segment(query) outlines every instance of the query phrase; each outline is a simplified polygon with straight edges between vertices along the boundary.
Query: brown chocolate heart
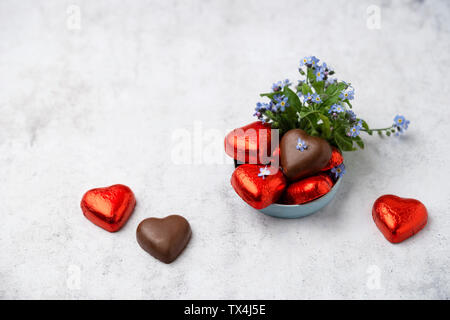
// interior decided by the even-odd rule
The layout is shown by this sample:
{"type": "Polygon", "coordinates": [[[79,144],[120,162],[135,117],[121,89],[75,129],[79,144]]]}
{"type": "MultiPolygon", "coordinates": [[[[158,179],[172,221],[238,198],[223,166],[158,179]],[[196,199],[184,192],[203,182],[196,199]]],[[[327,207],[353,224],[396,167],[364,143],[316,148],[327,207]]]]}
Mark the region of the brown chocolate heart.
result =
{"type": "Polygon", "coordinates": [[[280,144],[280,160],[283,171],[289,180],[294,181],[315,174],[325,167],[330,159],[332,154],[332,149],[328,142],[321,138],[308,135],[304,130],[298,129],[292,129],[285,133],[282,138],[280,144]],[[307,145],[303,148],[299,150],[297,147],[298,143],[299,139],[307,145]]]}
{"type": "Polygon", "coordinates": [[[138,226],[136,233],[137,241],[144,250],[154,257],[167,264],[173,262],[182,252],[188,243],[191,237],[191,229],[189,223],[184,217],[177,215],[171,215],[164,218],[148,218],[143,220],[138,226]]]}

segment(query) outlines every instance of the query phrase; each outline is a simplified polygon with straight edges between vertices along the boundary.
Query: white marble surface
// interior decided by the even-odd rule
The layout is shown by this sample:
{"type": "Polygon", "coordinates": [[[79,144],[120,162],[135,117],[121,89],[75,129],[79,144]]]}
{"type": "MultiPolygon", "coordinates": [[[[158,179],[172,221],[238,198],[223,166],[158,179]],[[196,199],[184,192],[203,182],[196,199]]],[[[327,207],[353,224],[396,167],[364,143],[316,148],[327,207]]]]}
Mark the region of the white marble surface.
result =
{"type": "Polygon", "coordinates": [[[0,298],[41,298],[48,299],[105,298],[172,299],[189,298],[306,298],[401,298],[450,298],[450,284],[449,105],[450,7],[448,1],[73,1],[2,1],[0,8],[0,298]],[[225,130],[249,123],[258,94],[268,90],[274,81],[286,78],[297,79],[296,67],[301,57],[312,53],[333,65],[339,78],[352,82],[356,90],[355,111],[374,126],[389,125],[398,112],[412,121],[407,135],[397,140],[368,137],[366,150],[345,155],[348,173],[333,203],[317,214],[301,220],[279,220],[258,214],[238,198],[228,182],[234,167],[224,156],[221,164],[173,164],[173,130],[188,129],[192,134],[197,122],[211,134],[199,145],[221,154],[225,130]],[[386,192],[420,199],[429,208],[429,225],[416,236],[396,246],[386,241],[371,220],[372,201],[386,192]],[[171,265],[162,264],[141,250],[134,239],[137,223],[148,216],[161,217],[173,213],[180,213],[190,220],[194,234],[186,251],[171,265]],[[136,194],[138,206],[125,227],[113,235],[97,227],[83,217],[78,203],[87,189],[116,183],[128,184],[136,194]],[[377,4],[381,10],[381,29],[371,30],[366,27],[366,8],[377,4]],[[75,8],[81,9],[80,30],[73,23],[75,8]],[[219,131],[216,141],[211,128],[219,131]]]}

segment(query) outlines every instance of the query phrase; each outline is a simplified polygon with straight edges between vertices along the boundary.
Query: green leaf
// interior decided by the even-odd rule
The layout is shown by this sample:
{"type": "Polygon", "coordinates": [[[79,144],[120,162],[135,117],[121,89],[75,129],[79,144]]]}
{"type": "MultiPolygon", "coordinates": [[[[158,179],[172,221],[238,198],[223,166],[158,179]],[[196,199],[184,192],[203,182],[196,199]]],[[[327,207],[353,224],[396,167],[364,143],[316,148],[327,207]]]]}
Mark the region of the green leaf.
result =
{"type": "Polygon", "coordinates": [[[312,93],[312,91],[310,87],[305,83],[303,83],[301,89],[303,95],[306,95],[308,93],[312,93]]]}
{"type": "Polygon", "coordinates": [[[386,131],[386,135],[389,136],[391,135],[391,132],[390,131],[386,131]]]}
{"type": "Polygon", "coordinates": [[[335,132],[335,140],[341,150],[346,151],[351,151],[355,150],[353,147],[353,140],[350,138],[338,132],[335,132]]]}
{"type": "Polygon", "coordinates": [[[322,114],[318,114],[320,118],[323,122],[321,126],[323,135],[323,139],[324,138],[328,140],[331,136],[331,123],[328,117],[322,114]]]}
{"type": "Polygon", "coordinates": [[[285,112],[282,113],[282,117],[286,119],[286,120],[289,124],[290,128],[295,128],[298,126],[297,119],[297,112],[299,112],[300,111],[302,106],[299,98],[295,92],[289,88],[290,87],[285,86],[282,93],[283,94],[288,98],[289,107],[286,108],[285,112]]]}
{"type": "Polygon", "coordinates": [[[305,74],[305,73],[300,67],[299,69],[299,73],[304,76],[305,74]]]}
{"type": "Polygon", "coordinates": [[[274,98],[272,97],[278,93],[273,92],[271,93],[261,93],[260,96],[263,97],[270,97],[268,98],[272,99],[274,98]]]}
{"type": "Polygon", "coordinates": [[[343,82],[339,82],[337,85],[337,89],[339,92],[339,93],[343,90],[347,88],[347,84],[346,84],[343,82]]]}
{"type": "Polygon", "coordinates": [[[307,77],[308,79],[311,83],[315,81],[315,76],[313,71],[311,67],[310,69],[308,66],[307,71],[307,77]]]}
{"type": "Polygon", "coordinates": [[[368,125],[366,121],[362,119],[358,119],[361,120],[363,128],[367,130],[370,130],[368,125]]]}
{"type": "Polygon", "coordinates": [[[344,102],[351,108],[352,108],[352,104],[350,103],[348,99],[347,98],[344,102]]]}
{"type": "Polygon", "coordinates": [[[316,91],[316,93],[320,94],[324,92],[324,81],[317,81],[319,82],[314,82],[312,85],[316,91]]]}
{"type": "Polygon", "coordinates": [[[283,93],[288,99],[289,104],[295,108],[296,110],[300,111],[300,110],[302,106],[300,99],[296,93],[292,90],[289,87],[285,86],[283,92],[283,93]]]}
{"type": "Polygon", "coordinates": [[[357,137],[356,136],[355,141],[360,148],[363,149],[364,149],[364,144],[363,140],[359,137],[357,137]]]}
{"type": "Polygon", "coordinates": [[[366,121],[362,119],[357,119],[359,120],[363,123],[362,124],[363,127],[369,135],[372,135],[373,133],[372,129],[371,131],[369,127],[369,126],[366,121]]]}

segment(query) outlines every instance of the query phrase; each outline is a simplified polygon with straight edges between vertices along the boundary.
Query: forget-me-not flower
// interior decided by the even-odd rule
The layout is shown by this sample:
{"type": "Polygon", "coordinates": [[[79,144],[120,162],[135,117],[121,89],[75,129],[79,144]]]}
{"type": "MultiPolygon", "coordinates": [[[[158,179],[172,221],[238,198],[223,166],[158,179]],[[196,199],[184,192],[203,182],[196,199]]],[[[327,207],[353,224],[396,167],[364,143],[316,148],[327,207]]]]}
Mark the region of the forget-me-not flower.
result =
{"type": "Polygon", "coordinates": [[[267,176],[271,174],[270,170],[269,170],[266,165],[264,168],[260,168],[260,174],[259,172],[258,176],[263,178],[264,180],[266,175],[267,176]]]}
{"type": "Polygon", "coordinates": [[[345,173],[346,172],[344,164],[343,163],[333,168],[332,167],[331,171],[335,176],[335,178],[339,178],[343,176],[345,173]]]}
{"type": "Polygon", "coordinates": [[[304,141],[300,138],[298,138],[297,142],[296,149],[302,152],[303,151],[308,147],[305,141],[304,141]]]}
{"type": "Polygon", "coordinates": [[[322,101],[320,95],[319,95],[315,93],[314,93],[312,97],[312,101],[315,103],[321,103],[322,101]]]}

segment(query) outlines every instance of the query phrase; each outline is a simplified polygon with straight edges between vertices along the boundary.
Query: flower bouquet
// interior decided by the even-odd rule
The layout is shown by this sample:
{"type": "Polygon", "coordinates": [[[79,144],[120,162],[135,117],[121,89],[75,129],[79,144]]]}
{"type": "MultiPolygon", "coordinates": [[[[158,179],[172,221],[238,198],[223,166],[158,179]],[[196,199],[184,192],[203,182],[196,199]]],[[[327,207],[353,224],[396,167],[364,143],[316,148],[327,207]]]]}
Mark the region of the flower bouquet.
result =
{"type": "Polygon", "coordinates": [[[390,127],[374,129],[369,127],[368,123],[353,112],[352,102],[355,96],[355,91],[351,84],[332,77],[335,73],[331,67],[314,56],[301,59],[298,71],[304,78],[293,85],[288,79],[274,83],[271,92],[260,94],[268,100],[257,103],[254,115],[258,121],[232,131],[225,137],[225,152],[234,159],[236,168],[231,179],[231,184],[239,196],[249,205],[266,213],[278,216],[293,217],[303,216],[319,210],[331,200],[345,172],[343,153],[365,147],[360,133],[398,136],[408,128],[409,121],[399,114],[394,118],[394,122],[390,127]],[[291,213],[285,215],[286,209],[291,213]]]}

